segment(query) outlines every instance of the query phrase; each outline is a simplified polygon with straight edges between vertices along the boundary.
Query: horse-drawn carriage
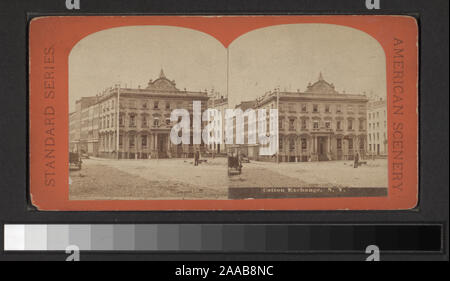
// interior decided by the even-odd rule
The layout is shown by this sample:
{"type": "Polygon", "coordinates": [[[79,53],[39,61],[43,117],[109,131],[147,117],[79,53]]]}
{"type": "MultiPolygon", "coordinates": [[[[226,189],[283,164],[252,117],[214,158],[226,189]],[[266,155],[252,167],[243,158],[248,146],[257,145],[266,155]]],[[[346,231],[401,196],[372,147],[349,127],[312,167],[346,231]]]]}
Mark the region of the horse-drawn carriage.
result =
{"type": "Polygon", "coordinates": [[[228,174],[229,176],[237,174],[240,175],[242,171],[242,164],[241,157],[240,157],[238,149],[236,149],[230,148],[228,151],[228,174]]]}
{"type": "Polygon", "coordinates": [[[81,170],[82,165],[82,161],[81,156],[78,152],[69,152],[69,170],[72,167],[74,167],[80,170],[81,170]]]}

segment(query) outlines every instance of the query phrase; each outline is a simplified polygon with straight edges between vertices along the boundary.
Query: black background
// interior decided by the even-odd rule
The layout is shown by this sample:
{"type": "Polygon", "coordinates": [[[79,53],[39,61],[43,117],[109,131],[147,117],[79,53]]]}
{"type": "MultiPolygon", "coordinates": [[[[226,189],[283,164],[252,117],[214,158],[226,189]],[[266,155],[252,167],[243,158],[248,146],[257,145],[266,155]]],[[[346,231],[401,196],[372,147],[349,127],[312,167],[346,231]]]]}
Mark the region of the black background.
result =
{"type": "MultiPolygon", "coordinates": [[[[30,252],[12,253],[3,253],[3,224],[10,223],[180,223],[391,223],[444,223],[444,253],[427,254],[417,253],[381,253],[381,260],[448,260],[448,204],[449,200],[448,161],[448,122],[449,118],[448,55],[449,0],[381,0],[381,10],[366,10],[365,0],[346,0],[246,1],[178,0],[162,1],[130,0],[126,1],[112,0],[81,0],[81,9],[68,11],[65,6],[65,0],[48,0],[30,1],[0,1],[0,175],[0,260],[30,259],[35,260],[65,260],[66,254],[62,252],[34,253],[30,252]],[[419,96],[419,133],[420,137],[419,154],[420,163],[419,174],[419,204],[416,209],[403,211],[225,211],[207,212],[203,211],[125,212],[42,212],[33,210],[27,205],[28,171],[28,97],[27,32],[29,17],[40,15],[98,15],[102,14],[198,14],[377,14],[412,15],[418,19],[420,31],[419,96]]],[[[81,253],[81,260],[111,260],[116,259],[139,260],[297,260],[365,260],[363,249],[360,254],[268,254],[264,255],[244,254],[186,254],[152,253],[81,253]]]]}

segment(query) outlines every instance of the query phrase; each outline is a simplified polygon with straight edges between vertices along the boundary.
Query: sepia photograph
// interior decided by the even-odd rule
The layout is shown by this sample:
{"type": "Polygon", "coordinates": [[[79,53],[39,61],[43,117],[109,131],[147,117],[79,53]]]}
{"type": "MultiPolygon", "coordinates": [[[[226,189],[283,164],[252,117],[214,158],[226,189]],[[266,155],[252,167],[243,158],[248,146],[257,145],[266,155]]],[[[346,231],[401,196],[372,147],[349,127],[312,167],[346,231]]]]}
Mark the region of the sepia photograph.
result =
{"type": "Polygon", "coordinates": [[[171,200],[198,199],[203,200],[332,197],[364,197],[387,196],[388,188],[386,74],[386,58],[382,46],[367,33],[348,27],[330,24],[285,24],[257,29],[241,35],[226,48],[214,37],[193,29],[165,26],[129,26],[106,29],[87,36],[76,44],[69,56],[69,200],[171,200]]]}
{"type": "Polygon", "coordinates": [[[343,26],[324,24],[293,24],[273,26],[256,30],[243,35],[230,45],[230,106],[245,111],[249,109],[278,109],[278,152],[271,156],[260,156],[259,145],[238,145],[229,149],[240,156],[240,172],[229,177],[230,197],[235,199],[248,198],[261,198],[387,196],[388,181],[387,140],[386,65],[384,51],[376,39],[361,31],[343,26]]]}

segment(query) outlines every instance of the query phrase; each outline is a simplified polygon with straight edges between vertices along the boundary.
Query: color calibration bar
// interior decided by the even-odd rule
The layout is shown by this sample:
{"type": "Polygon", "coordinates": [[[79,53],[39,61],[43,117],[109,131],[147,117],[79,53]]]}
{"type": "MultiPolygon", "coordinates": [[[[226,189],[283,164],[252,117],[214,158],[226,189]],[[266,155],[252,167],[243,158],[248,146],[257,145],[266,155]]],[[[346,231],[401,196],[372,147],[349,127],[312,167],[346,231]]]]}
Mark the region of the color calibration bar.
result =
{"type": "Polygon", "coordinates": [[[63,251],[69,246],[76,246],[79,250],[96,251],[157,251],[236,252],[362,252],[370,245],[376,245],[380,250],[389,251],[397,251],[438,252],[442,251],[443,225],[315,225],[293,224],[135,224],[94,224],[90,225],[74,224],[69,225],[65,224],[6,224],[4,228],[4,251],[63,251]]]}

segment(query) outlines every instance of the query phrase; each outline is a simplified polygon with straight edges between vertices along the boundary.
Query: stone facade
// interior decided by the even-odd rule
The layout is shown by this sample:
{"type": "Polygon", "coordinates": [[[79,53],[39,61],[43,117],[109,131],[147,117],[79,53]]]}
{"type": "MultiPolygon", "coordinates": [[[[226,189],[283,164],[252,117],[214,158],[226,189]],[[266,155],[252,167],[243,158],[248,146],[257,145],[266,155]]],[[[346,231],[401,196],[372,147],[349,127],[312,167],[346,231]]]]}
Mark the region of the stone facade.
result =
{"type": "MultiPolygon", "coordinates": [[[[146,88],[122,88],[117,85],[107,90],[95,98],[95,102],[86,109],[77,108],[75,112],[71,114],[73,121],[70,126],[71,131],[78,126],[74,123],[80,114],[80,131],[82,136],[86,136],[87,143],[92,142],[91,146],[98,148],[88,153],[99,157],[125,159],[137,159],[183,157],[191,157],[196,149],[202,150],[205,146],[201,145],[184,144],[174,145],[170,140],[170,132],[174,122],[169,121],[172,109],[187,109],[191,116],[191,141],[192,139],[192,106],[194,100],[202,102],[202,112],[206,109],[208,100],[207,92],[194,92],[177,89],[175,82],[167,79],[162,69],[160,75],[157,80],[150,80],[146,88]],[[92,116],[93,121],[96,117],[99,123],[90,122],[92,116]],[[98,126],[98,136],[94,132],[98,126]]],[[[77,143],[76,134],[70,134],[70,143],[77,143]]]]}
{"type": "MultiPolygon", "coordinates": [[[[279,144],[278,161],[285,162],[340,160],[352,160],[357,152],[364,159],[367,149],[367,104],[368,100],[365,95],[355,95],[336,92],[334,85],[326,82],[320,73],[318,81],[313,84],[310,83],[304,92],[289,92],[276,90],[268,93],[252,102],[245,102],[237,107],[258,109],[263,108],[267,110],[277,108],[279,112],[279,144]]],[[[248,145],[245,153],[252,159],[276,161],[276,157],[260,157],[258,151],[258,145],[254,146],[248,145]]]]}

